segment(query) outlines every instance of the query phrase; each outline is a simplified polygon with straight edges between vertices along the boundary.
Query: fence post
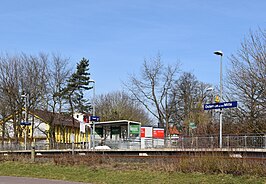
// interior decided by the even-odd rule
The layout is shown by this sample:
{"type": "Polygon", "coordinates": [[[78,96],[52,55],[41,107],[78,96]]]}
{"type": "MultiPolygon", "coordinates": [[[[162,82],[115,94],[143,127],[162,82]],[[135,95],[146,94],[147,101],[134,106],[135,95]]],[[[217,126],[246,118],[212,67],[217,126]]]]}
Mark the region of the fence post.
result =
{"type": "Polygon", "coordinates": [[[35,160],[35,142],[32,142],[31,149],[31,162],[33,162],[34,164],[35,160]]]}
{"type": "Polygon", "coordinates": [[[73,132],[70,136],[72,137],[70,137],[72,144],[72,155],[74,155],[75,144],[74,146],[75,138],[74,134],[73,132]]]}
{"type": "Polygon", "coordinates": [[[213,149],[213,143],[214,145],[213,140],[213,136],[211,136],[211,149],[213,149]]]}
{"type": "Polygon", "coordinates": [[[245,134],[244,139],[244,148],[247,148],[247,136],[245,134]]]}
{"type": "Polygon", "coordinates": [[[264,147],[266,150],[266,134],[264,134],[264,147]]]}
{"type": "Polygon", "coordinates": [[[229,150],[230,147],[230,136],[228,134],[227,139],[227,146],[229,150]]]}

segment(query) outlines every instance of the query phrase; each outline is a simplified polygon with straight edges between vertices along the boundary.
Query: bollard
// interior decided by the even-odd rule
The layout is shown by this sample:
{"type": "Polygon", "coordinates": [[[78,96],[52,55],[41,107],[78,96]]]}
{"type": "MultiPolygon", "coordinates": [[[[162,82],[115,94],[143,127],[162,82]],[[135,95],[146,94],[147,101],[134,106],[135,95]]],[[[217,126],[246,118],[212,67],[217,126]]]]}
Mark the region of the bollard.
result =
{"type": "Polygon", "coordinates": [[[72,142],[72,155],[74,155],[74,142],[72,142]]]}
{"type": "Polygon", "coordinates": [[[75,136],[73,131],[71,135],[72,149],[72,155],[74,155],[74,151],[75,147],[74,143],[75,141],[75,136]]]}
{"type": "Polygon", "coordinates": [[[32,143],[31,152],[31,162],[35,163],[33,162],[35,162],[35,147],[34,143],[32,143]]]}

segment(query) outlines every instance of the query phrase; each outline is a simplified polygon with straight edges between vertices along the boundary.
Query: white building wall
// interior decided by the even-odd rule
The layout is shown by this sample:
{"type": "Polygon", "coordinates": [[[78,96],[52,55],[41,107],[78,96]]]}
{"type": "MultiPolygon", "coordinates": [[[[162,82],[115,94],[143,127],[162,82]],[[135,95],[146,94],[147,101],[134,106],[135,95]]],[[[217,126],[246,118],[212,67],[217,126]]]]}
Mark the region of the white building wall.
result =
{"type": "Polygon", "coordinates": [[[34,126],[33,137],[36,138],[45,138],[48,136],[44,133],[47,132],[49,130],[49,126],[47,126],[47,124],[37,119],[34,119],[34,126]]]}

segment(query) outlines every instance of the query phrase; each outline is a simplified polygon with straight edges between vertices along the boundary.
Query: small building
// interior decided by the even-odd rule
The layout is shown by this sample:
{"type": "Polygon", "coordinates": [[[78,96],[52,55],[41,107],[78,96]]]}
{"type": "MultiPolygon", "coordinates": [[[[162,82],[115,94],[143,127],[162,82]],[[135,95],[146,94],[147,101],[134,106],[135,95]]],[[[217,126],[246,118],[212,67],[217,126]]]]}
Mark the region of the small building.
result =
{"type": "Polygon", "coordinates": [[[125,120],[117,120],[117,121],[95,122],[92,125],[92,129],[95,129],[95,136],[91,138],[95,140],[95,146],[102,145],[106,145],[110,147],[110,148],[119,149],[129,149],[140,148],[140,138],[141,124],[142,123],[133,121],[125,120]]]}
{"type": "Polygon", "coordinates": [[[80,135],[80,125],[79,118],[74,118],[74,122],[69,114],[65,114],[53,113],[48,111],[40,110],[35,110],[33,111],[28,111],[28,123],[23,120],[21,122],[16,122],[16,126],[14,126],[14,120],[19,121],[19,116],[21,116],[21,112],[17,112],[1,120],[0,121],[0,125],[4,130],[0,131],[0,137],[2,137],[2,142],[7,143],[15,143],[15,132],[17,132],[18,137],[17,138],[18,142],[21,144],[32,142],[47,144],[49,143],[50,135],[49,133],[53,127],[54,131],[54,143],[71,143],[73,138],[71,136],[74,132],[74,142],[77,143],[84,141],[84,135],[80,135]],[[6,126],[1,126],[3,124],[6,126]],[[13,130],[16,128],[16,131],[13,130]]]}

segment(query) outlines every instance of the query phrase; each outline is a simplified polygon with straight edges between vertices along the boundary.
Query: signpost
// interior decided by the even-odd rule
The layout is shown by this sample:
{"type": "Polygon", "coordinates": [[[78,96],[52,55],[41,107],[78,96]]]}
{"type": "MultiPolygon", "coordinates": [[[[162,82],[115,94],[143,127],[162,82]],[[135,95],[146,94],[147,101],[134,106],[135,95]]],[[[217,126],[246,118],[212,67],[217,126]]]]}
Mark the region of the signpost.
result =
{"type": "Polygon", "coordinates": [[[21,125],[25,126],[24,129],[25,127],[24,132],[24,138],[25,150],[27,150],[27,144],[26,146],[27,142],[27,136],[28,128],[26,126],[30,126],[31,124],[32,123],[26,121],[24,122],[20,122],[20,126],[21,125]]]}
{"type": "Polygon", "coordinates": [[[231,101],[233,102],[228,102],[216,103],[208,104],[204,104],[204,110],[220,109],[225,108],[230,108],[237,107],[237,101],[231,101]]]}
{"type": "Polygon", "coordinates": [[[90,116],[89,119],[92,123],[92,130],[93,138],[92,136],[93,140],[93,150],[95,147],[95,122],[99,122],[100,121],[100,117],[99,116],[95,116],[95,107],[94,109],[93,116],[90,116]]]}

